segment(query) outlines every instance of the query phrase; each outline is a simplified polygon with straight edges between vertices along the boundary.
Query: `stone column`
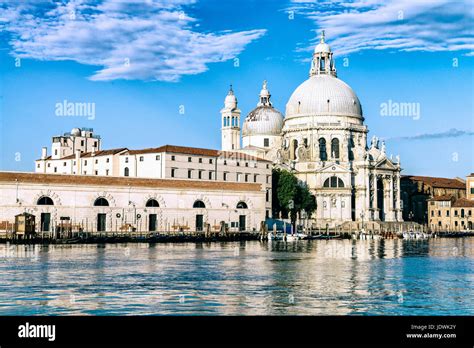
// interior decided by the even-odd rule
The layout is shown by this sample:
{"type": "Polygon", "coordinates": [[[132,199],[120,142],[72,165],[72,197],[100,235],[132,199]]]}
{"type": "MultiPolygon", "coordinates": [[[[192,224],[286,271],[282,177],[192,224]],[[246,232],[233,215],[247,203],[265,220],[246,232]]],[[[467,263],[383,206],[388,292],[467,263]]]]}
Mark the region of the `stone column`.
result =
{"type": "Polygon", "coordinates": [[[396,202],[395,206],[396,212],[396,220],[400,222],[403,221],[402,214],[401,203],[400,192],[401,194],[400,183],[400,174],[398,173],[397,172],[395,180],[396,186],[396,202]]]}
{"type": "Polygon", "coordinates": [[[370,182],[370,175],[371,175],[368,169],[369,168],[364,168],[364,172],[365,188],[365,199],[364,201],[365,203],[363,208],[365,216],[365,220],[369,218],[368,212],[369,214],[370,208],[370,189],[371,191],[370,182]]]}
{"type": "Polygon", "coordinates": [[[389,176],[389,207],[390,217],[390,221],[396,221],[396,214],[394,206],[394,199],[393,180],[393,174],[389,176]]]}
{"type": "Polygon", "coordinates": [[[384,203],[383,205],[384,209],[383,213],[385,222],[386,221],[391,221],[392,219],[393,207],[392,205],[393,201],[391,191],[392,193],[391,185],[391,181],[389,176],[385,174],[382,178],[383,182],[383,195],[384,203]]]}
{"type": "Polygon", "coordinates": [[[320,161],[319,144],[319,136],[317,131],[313,137],[313,144],[314,150],[312,155],[314,161],[318,162],[320,161]]]}
{"type": "Polygon", "coordinates": [[[373,190],[373,208],[372,206],[374,213],[374,220],[378,220],[380,219],[379,215],[378,204],[378,182],[377,184],[378,179],[378,175],[375,170],[373,176],[374,177],[373,181],[374,185],[373,190]]]}

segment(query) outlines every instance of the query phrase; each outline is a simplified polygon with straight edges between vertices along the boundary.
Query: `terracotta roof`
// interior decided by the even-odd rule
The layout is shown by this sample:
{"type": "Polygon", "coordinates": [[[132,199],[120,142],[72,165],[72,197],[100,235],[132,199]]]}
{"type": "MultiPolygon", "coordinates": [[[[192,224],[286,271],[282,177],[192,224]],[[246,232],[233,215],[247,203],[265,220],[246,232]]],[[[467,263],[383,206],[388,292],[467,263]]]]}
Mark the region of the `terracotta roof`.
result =
{"type": "Polygon", "coordinates": [[[122,177],[79,175],[47,174],[39,173],[12,172],[0,172],[0,182],[11,183],[18,179],[18,183],[26,183],[50,185],[98,186],[113,186],[163,188],[192,189],[209,190],[251,191],[261,191],[261,184],[255,183],[242,183],[214,181],[205,181],[170,179],[153,179],[122,177]]]}
{"type": "Polygon", "coordinates": [[[457,200],[452,204],[452,207],[474,207],[474,200],[470,200],[465,198],[461,198],[457,200]]]}
{"type": "Polygon", "coordinates": [[[179,146],[165,145],[160,147],[154,148],[150,148],[135,150],[129,150],[130,155],[137,154],[154,153],[163,152],[189,154],[207,156],[216,157],[219,155],[219,151],[211,149],[198,148],[179,146]]]}
{"type": "Polygon", "coordinates": [[[158,153],[162,152],[173,153],[185,154],[206,156],[213,157],[223,157],[235,159],[264,161],[265,162],[272,162],[267,160],[257,157],[243,153],[234,151],[223,151],[211,149],[189,147],[170,145],[165,145],[160,147],[154,148],[150,148],[135,150],[129,150],[129,155],[152,153],[158,153]]]}
{"type": "MultiPolygon", "coordinates": [[[[127,150],[127,148],[115,148],[113,149],[96,151],[94,155],[95,156],[92,156],[92,152],[81,153],[81,158],[90,157],[94,157],[112,155],[116,154],[125,150],[127,150]]],[[[76,154],[72,154],[58,159],[56,160],[63,160],[74,159],[76,154]]],[[[49,156],[45,159],[47,160],[51,160],[52,158],[51,157],[53,156],[49,156]]],[[[37,161],[41,160],[43,159],[39,159],[37,161]]]]}
{"type": "Polygon", "coordinates": [[[429,201],[450,201],[454,199],[455,198],[451,195],[439,195],[441,196],[436,196],[432,198],[429,199],[429,201]]]}
{"type": "Polygon", "coordinates": [[[92,152],[88,152],[81,155],[81,157],[92,157],[104,156],[113,155],[124,151],[128,149],[126,148],[114,148],[116,149],[112,149],[106,150],[96,151],[94,155],[92,156],[92,152]]]}
{"type": "Polygon", "coordinates": [[[442,188],[465,189],[465,182],[458,179],[444,178],[437,177],[419,176],[413,176],[405,175],[401,178],[405,180],[420,181],[434,187],[442,188]]]}

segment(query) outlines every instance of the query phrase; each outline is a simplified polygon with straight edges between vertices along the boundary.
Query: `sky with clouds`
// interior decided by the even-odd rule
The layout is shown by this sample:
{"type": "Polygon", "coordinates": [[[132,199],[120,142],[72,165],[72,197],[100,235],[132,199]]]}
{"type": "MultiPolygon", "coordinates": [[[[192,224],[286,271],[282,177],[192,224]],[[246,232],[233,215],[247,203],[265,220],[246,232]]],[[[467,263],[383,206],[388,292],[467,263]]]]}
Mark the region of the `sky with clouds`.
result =
{"type": "Polygon", "coordinates": [[[101,134],[104,148],[125,146],[135,148],[173,144],[216,148],[220,146],[220,111],[229,83],[233,84],[243,116],[255,107],[262,80],[268,79],[274,105],[284,112],[286,102],[294,89],[308,77],[309,60],[319,32],[323,29],[334,52],[339,77],[353,87],[362,102],[365,118],[371,132],[387,140],[388,151],[401,156],[405,173],[439,176],[463,176],[474,171],[473,53],[474,43],[473,27],[474,9],[471,1],[423,0],[285,1],[257,0],[148,0],[140,1],[110,0],[24,1],[0,1],[0,170],[31,170],[42,146],[49,145],[51,136],[67,132],[73,127],[91,127],[101,134]],[[96,118],[58,117],[55,113],[55,104],[65,101],[96,103],[96,118]],[[381,116],[380,105],[388,102],[417,103],[420,107],[420,118],[381,116]]]}

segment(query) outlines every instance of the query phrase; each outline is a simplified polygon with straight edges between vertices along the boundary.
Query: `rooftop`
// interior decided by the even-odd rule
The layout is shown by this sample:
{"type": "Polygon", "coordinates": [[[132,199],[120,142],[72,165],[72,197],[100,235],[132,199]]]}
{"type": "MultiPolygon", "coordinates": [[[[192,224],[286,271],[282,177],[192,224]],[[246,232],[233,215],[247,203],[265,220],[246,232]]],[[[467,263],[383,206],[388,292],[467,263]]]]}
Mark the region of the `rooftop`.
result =
{"type": "Polygon", "coordinates": [[[441,196],[436,196],[428,200],[433,201],[450,201],[454,199],[454,197],[450,195],[439,195],[441,196]]]}
{"type": "Polygon", "coordinates": [[[264,161],[265,162],[270,162],[270,161],[243,153],[238,152],[224,151],[210,149],[190,147],[171,145],[165,145],[160,147],[154,148],[149,148],[138,150],[129,150],[129,154],[133,155],[136,154],[157,153],[162,152],[184,154],[197,155],[213,157],[223,157],[235,159],[264,161]]]}
{"type": "MultiPolygon", "coordinates": [[[[160,147],[131,150],[124,148],[119,148],[97,151],[92,156],[92,152],[81,153],[81,158],[90,157],[94,157],[112,155],[128,150],[128,154],[133,155],[139,154],[158,153],[166,152],[171,153],[195,155],[211,157],[223,157],[229,159],[235,159],[244,161],[247,160],[251,161],[252,160],[263,162],[272,162],[267,160],[257,157],[240,152],[223,151],[211,149],[189,147],[170,145],[165,145],[160,147]]],[[[70,155],[56,160],[61,160],[74,159],[75,157],[75,153],[70,155]]],[[[45,160],[50,160],[52,156],[48,156],[45,160]]],[[[36,161],[42,160],[40,158],[36,161]]]]}
{"type": "Polygon", "coordinates": [[[26,183],[30,184],[53,185],[95,186],[111,186],[134,187],[165,188],[188,189],[211,190],[254,191],[261,191],[261,184],[255,183],[240,183],[216,181],[202,181],[179,179],[153,179],[143,178],[121,177],[83,175],[48,174],[20,172],[0,172],[0,183],[11,183],[18,182],[19,184],[26,183]]]}
{"type": "Polygon", "coordinates": [[[465,189],[466,185],[464,181],[460,179],[443,178],[437,177],[420,176],[402,175],[402,179],[422,182],[433,187],[444,188],[465,189]]]}
{"type": "Polygon", "coordinates": [[[457,200],[451,205],[454,207],[474,207],[474,200],[470,200],[465,198],[461,198],[457,200]]]}

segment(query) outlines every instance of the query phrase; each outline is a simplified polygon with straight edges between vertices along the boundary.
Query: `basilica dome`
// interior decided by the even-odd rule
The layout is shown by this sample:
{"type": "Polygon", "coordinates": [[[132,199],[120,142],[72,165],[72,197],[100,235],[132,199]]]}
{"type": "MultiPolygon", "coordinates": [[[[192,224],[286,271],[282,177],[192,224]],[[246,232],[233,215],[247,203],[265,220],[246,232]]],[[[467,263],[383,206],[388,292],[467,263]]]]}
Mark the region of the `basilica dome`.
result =
{"type": "Polygon", "coordinates": [[[346,83],[334,76],[326,74],[314,75],[297,87],[291,96],[286,106],[286,118],[298,116],[346,116],[360,118],[362,119],[362,111],[359,99],[352,89],[346,83]]]}
{"type": "Polygon", "coordinates": [[[357,96],[351,88],[344,82],[337,78],[336,70],[332,52],[329,45],[325,42],[324,31],[323,31],[320,42],[315,48],[311,64],[310,73],[310,77],[295,89],[286,106],[286,119],[301,117],[324,116],[332,118],[339,116],[353,118],[356,123],[361,123],[363,119],[361,104],[357,96]]]}
{"type": "Polygon", "coordinates": [[[242,136],[267,135],[279,135],[281,132],[283,124],[283,115],[278,110],[274,108],[270,101],[271,96],[267,88],[266,80],[260,93],[260,99],[257,107],[248,114],[244,121],[242,129],[242,136]]]}

